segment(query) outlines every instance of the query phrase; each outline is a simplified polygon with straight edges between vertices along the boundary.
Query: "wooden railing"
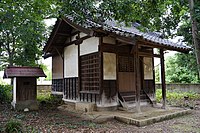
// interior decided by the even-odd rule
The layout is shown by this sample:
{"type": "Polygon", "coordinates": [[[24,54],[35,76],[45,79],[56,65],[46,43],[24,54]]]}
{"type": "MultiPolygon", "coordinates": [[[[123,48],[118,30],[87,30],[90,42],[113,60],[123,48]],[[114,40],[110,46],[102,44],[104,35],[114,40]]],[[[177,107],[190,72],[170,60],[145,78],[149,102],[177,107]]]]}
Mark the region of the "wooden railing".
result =
{"type": "Polygon", "coordinates": [[[89,102],[94,102],[95,103],[100,102],[100,95],[99,91],[80,91],[80,101],[89,102]]]}
{"type": "Polygon", "coordinates": [[[76,100],[78,97],[78,77],[72,77],[70,78],[65,78],[64,81],[64,97],[65,99],[69,99],[76,100]]]}
{"type": "Polygon", "coordinates": [[[63,92],[63,79],[52,79],[52,91],[57,92],[63,92]]]}

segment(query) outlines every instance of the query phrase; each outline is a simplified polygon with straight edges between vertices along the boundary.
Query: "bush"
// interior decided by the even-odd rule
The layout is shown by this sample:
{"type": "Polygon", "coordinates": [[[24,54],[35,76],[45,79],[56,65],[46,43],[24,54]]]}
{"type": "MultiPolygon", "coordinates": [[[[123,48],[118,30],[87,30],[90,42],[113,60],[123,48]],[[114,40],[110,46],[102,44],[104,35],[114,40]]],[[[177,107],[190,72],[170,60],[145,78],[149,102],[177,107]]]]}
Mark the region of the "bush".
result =
{"type": "Polygon", "coordinates": [[[0,101],[3,102],[10,102],[12,98],[12,86],[10,85],[0,85],[0,101]]]}
{"type": "Polygon", "coordinates": [[[22,132],[23,127],[22,129],[22,123],[16,120],[12,119],[13,120],[9,120],[5,126],[5,129],[6,133],[16,133],[14,132],[18,133],[22,133],[23,131],[22,132]]]}
{"type": "Polygon", "coordinates": [[[62,104],[62,99],[60,97],[53,95],[49,92],[50,93],[44,93],[46,94],[42,93],[41,93],[37,95],[37,99],[40,104],[40,107],[44,107],[53,108],[58,105],[61,104],[62,104]]]}
{"type": "MultiPolygon", "coordinates": [[[[166,96],[167,104],[178,106],[187,106],[189,105],[185,105],[184,100],[185,102],[185,97],[189,97],[188,98],[189,101],[193,101],[199,99],[200,99],[200,94],[199,94],[192,92],[174,92],[167,90],[166,91],[166,96]]],[[[162,89],[157,89],[156,92],[156,100],[157,102],[161,102],[162,100],[162,89]]]]}

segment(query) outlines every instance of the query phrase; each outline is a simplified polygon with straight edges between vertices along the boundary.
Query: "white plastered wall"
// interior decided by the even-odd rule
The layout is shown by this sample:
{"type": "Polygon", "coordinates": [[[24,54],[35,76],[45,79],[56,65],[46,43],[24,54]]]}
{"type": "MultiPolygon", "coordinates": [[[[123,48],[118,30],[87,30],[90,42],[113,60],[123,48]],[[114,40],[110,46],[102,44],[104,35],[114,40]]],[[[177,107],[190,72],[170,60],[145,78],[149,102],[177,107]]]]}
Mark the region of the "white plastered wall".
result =
{"type": "MultiPolygon", "coordinates": [[[[68,46],[64,48],[64,76],[65,78],[74,77],[78,77],[78,46],[74,44],[69,46],[68,46]]],[[[98,52],[99,38],[97,37],[91,37],[91,38],[84,40],[82,44],[80,44],[80,55],[84,55],[96,52],[98,52]]],[[[80,37],[83,37],[87,35],[83,33],[80,33],[80,37]]],[[[76,37],[74,36],[70,39],[75,40],[76,37]]]]}
{"type": "Polygon", "coordinates": [[[145,57],[143,58],[144,66],[144,79],[153,79],[153,66],[152,59],[154,59],[149,57],[145,57]]]}
{"type": "Polygon", "coordinates": [[[64,48],[64,76],[65,78],[74,77],[78,77],[78,46],[74,44],[69,46],[68,46],[64,48]]]}
{"type": "Polygon", "coordinates": [[[116,54],[114,53],[110,53],[104,52],[103,55],[103,68],[104,72],[103,70],[104,75],[103,79],[106,80],[116,80],[117,75],[116,74],[116,54]]]}
{"type": "MultiPolygon", "coordinates": [[[[96,52],[98,52],[99,38],[97,37],[91,37],[91,38],[84,40],[82,44],[80,44],[80,55],[84,55],[96,52]]],[[[81,34],[80,36],[82,36],[81,34]]]]}

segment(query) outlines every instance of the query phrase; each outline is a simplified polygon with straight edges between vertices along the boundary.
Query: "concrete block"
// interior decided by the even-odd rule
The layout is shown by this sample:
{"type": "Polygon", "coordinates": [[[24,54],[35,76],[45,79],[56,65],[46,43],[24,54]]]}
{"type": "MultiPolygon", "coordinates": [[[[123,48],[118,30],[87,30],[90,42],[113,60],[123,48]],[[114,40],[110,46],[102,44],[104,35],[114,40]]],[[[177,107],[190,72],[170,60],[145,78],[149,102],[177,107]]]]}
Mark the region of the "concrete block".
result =
{"type": "Polygon", "coordinates": [[[117,106],[97,106],[97,111],[115,111],[119,108],[117,106]]]}
{"type": "Polygon", "coordinates": [[[96,104],[94,103],[78,102],[76,103],[75,104],[75,109],[79,111],[87,112],[91,112],[95,110],[96,110],[96,104]]]}

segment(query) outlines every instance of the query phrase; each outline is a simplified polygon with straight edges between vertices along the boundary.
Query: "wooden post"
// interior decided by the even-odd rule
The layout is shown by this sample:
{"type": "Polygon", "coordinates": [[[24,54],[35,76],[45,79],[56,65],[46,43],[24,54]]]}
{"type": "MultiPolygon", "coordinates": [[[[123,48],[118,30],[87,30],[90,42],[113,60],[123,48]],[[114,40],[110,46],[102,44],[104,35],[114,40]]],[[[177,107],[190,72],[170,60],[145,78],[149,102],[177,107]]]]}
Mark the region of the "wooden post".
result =
{"type": "Polygon", "coordinates": [[[138,54],[139,50],[138,52],[139,48],[138,50],[138,44],[136,44],[135,49],[135,72],[136,86],[136,108],[138,113],[142,112],[141,111],[140,106],[140,88],[141,90],[140,86],[141,88],[140,82],[141,78],[140,80],[140,71],[139,56],[139,52],[138,54]]]}
{"type": "Polygon", "coordinates": [[[166,107],[166,90],[165,75],[165,71],[164,58],[164,54],[163,49],[160,49],[160,53],[161,57],[160,60],[161,58],[160,62],[161,60],[161,77],[162,91],[162,95],[163,103],[162,108],[165,109],[166,107]]]}
{"type": "Polygon", "coordinates": [[[80,90],[81,92],[81,68],[80,55],[80,44],[78,44],[78,92],[75,93],[78,93],[79,100],[81,101],[80,90]]]}
{"type": "MultiPolygon", "coordinates": [[[[67,99],[66,98],[66,94],[65,96],[66,90],[65,91],[66,88],[65,83],[65,79],[64,75],[65,73],[64,68],[65,70],[64,65],[65,67],[64,54],[64,49],[63,51],[63,59],[62,57],[63,65],[62,63],[63,71],[63,98],[67,99]]],[[[52,65],[53,65],[53,64],[52,63],[52,65]]]]}
{"type": "Polygon", "coordinates": [[[103,88],[104,90],[103,85],[103,75],[104,77],[103,68],[103,49],[102,51],[103,44],[102,46],[103,41],[103,37],[100,37],[99,42],[99,57],[100,71],[100,76],[99,74],[100,78],[99,76],[100,80],[100,91],[99,100],[99,104],[102,104],[102,100],[103,88]]]}
{"type": "Polygon", "coordinates": [[[17,91],[16,93],[17,89],[17,88],[16,84],[17,85],[16,81],[16,77],[14,77],[13,80],[13,99],[12,103],[11,103],[15,110],[16,98],[16,97],[17,91]]]}

